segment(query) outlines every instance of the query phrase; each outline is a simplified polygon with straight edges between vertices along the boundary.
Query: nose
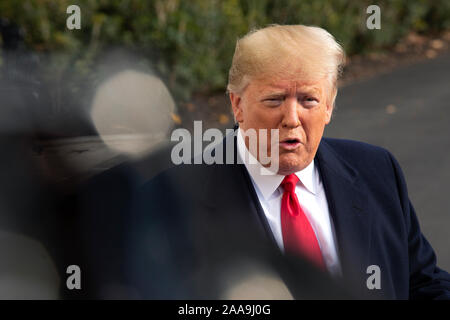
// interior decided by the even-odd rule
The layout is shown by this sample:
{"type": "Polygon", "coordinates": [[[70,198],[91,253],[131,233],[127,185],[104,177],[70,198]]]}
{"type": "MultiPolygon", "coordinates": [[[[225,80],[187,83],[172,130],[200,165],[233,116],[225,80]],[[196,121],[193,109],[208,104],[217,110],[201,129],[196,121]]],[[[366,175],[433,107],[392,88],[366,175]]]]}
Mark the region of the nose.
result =
{"type": "Polygon", "coordinates": [[[283,114],[282,127],[285,128],[295,128],[299,126],[301,124],[299,114],[298,102],[296,98],[289,98],[284,101],[283,108],[283,114]]]}

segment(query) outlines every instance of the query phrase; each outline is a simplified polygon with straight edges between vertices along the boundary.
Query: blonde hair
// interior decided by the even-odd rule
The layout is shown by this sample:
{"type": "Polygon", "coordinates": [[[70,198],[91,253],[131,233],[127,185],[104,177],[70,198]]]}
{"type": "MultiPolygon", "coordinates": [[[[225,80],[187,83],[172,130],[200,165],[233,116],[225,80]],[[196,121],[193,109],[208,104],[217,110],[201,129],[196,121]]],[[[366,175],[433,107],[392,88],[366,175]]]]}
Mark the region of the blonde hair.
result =
{"type": "Polygon", "coordinates": [[[345,54],[341,46],[337,43],[332,35],[325,30],[316,26],[293,25],[271,25],[261,29],[253,30],[237,41],[228,80],[227,91],[241,94],[251,80],[256,78],[280,76],[284,78],[298,79],[302,77],[312,81],[327,76],[329,81],[333,103],[337,90],[337,79],[345,62],[345,54]]]}

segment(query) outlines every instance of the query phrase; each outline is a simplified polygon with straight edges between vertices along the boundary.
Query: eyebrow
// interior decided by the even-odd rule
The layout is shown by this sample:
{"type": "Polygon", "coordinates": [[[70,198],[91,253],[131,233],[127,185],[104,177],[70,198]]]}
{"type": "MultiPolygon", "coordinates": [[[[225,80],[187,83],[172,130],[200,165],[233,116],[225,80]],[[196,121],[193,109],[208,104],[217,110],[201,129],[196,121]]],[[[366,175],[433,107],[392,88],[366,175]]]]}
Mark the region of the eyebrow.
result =
{"type": "MultiPolygon", "coordinates": [[[[289,92],[286,90],[274,90],[268,89],[267,92],[262,92],[261,94],[265,97],[279,97],[287,95],[289,92]]],[[[301,87],[296,90],[296,94],[320,94],[320,89],[315,87],[301,87]]]]}
{"type": "Polygon", "coordinates": [[[263,97],[266,98],[276,98],[285,96],[287,94],[284,92],[275,92],[273,93],[269,93],[263,94],[263,97]]]}

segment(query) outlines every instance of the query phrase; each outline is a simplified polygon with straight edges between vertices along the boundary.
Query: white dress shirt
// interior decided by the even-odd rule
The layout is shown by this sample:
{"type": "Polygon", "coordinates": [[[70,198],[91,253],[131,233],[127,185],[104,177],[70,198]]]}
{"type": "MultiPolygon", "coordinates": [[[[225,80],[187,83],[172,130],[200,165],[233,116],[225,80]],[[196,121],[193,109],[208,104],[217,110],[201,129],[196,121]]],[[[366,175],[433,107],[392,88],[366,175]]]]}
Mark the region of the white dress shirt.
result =
{"type": "MultiPolygon", "coordinates": [[[[336,245],[335,234],[330,215],[324,188],[318,171],[313,160],[307,167],[302,170],[295,173],[300,180],[296,186],[295,191],[301,206],[311,225],[315,233],[326,265],[329,272],[333,275],[341,275],[341,270],[336,245]]],[[[283,193],[283,189],[280,185],[285,176],[276,174],[261,174],[262,171],[267,170],[254,158],[245,145],[240,129],[238,129],[237,136],[237,146],[238,154],[248,171],[260,202],[275,239],[280,249],[284,251],[281,223],[281,201],[283,193]]]]}

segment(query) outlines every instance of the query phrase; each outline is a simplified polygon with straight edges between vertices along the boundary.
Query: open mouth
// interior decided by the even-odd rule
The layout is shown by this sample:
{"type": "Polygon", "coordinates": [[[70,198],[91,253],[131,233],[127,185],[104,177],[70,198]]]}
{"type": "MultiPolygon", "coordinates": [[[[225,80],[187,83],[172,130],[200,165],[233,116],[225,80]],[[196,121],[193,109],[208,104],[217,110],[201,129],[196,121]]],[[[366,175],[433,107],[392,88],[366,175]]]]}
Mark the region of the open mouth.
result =
{"type": "Polygon", "coordinates": [[[280,147],[288,150],[292,150],[295,149],[301,144],[300,139],[296,138],[289,138],[282,140],[280,143],[280,147]]]}

